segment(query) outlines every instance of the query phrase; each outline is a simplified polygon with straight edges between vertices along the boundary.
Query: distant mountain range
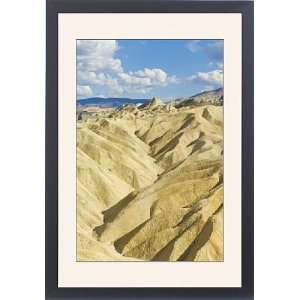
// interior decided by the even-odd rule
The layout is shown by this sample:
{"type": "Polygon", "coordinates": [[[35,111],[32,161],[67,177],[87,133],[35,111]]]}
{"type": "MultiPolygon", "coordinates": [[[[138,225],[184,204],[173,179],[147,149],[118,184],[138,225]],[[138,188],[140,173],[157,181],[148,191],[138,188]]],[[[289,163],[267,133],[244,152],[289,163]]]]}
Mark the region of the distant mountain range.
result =
{"type": "Polygon", "coordinates": [[[96,97],[92,98],[89,98],[77,100],[77,105],[84,106],[90,106],[109,107],[116,107],[127,104],[142,104],[150,100],[148,99],[142,99],[122,98],[105,98],[96,97]]]}
{"type": "MultiPolygon", "coordinates": [[[[178,99],[174,101],[175,106],[178,108],[186,106],[197,106],[207,104],[219,105],[223,105],[223,87],[215,90],[209,91],[205,91],[190,97],[178,99]]],[[[94,97],[92,98],[88,98],[77,100],[77,106],[87,106],[110,107],[116,107],[125,105],[130,104],[141,104],[146,105],[151,99],[145,99],[123,98],[108,98],[94,97]]]]}

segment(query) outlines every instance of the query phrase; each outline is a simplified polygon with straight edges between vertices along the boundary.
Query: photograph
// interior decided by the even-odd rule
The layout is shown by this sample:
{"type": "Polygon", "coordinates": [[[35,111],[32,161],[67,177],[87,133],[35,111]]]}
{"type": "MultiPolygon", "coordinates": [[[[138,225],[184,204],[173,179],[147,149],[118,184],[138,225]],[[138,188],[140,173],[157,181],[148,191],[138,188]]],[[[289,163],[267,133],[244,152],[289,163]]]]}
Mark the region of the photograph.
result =
{"type": "Polygon", "coordinates": [[[223,154],[224,132],[223,119],[226,96],[224,92],[224,39],[76,39],[76,46],[76,113],[76,262],[224,262],[224,210],[223,173],[224,165],[223,154]]]}

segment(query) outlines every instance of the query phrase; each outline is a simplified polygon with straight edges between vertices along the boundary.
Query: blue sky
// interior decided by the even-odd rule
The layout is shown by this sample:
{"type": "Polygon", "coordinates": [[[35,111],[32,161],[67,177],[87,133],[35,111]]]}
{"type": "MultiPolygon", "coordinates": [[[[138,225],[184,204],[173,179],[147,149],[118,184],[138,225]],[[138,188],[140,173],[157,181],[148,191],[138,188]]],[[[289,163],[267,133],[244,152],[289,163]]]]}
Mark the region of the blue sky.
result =
{"type": "Polygon", "coordinates": [[[149,98],[156,96],[167,100],[190,96],[205,90],[215,89],[223,86],[223,40],[77,40],[77,99],[92,97],[116,97],[149,98]]]}

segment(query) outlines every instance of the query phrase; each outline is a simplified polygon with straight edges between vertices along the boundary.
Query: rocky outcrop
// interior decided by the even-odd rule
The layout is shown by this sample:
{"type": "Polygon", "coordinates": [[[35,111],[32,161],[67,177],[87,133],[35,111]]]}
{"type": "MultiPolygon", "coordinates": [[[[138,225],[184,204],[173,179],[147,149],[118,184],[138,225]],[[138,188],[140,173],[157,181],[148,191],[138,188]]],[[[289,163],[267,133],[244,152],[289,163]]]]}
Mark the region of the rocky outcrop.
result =
{"type": "Polygon", "coordinates": [[[205,91],[199,94],[194,95],[187,99],[184,99],[176,103],[176,108],[180,108],[189,106],[191,107],[207,105],[217,105],[222,106],[223,104],[223,88],[221,88],[211,91],[205,91]]]}
{"type": "Polygon", "coordinates": [[[100,111],[97,119],[78,120],[77,138],[77,259],[81,261],[91,260],[96,261],[136,260],[157,261],[223,261],[223,107],[218,105],[202,105],[178,110],[171,104],[165,104],[155,97],[142,107],[124,106],[110,111],[108,116],[100,111]]]}

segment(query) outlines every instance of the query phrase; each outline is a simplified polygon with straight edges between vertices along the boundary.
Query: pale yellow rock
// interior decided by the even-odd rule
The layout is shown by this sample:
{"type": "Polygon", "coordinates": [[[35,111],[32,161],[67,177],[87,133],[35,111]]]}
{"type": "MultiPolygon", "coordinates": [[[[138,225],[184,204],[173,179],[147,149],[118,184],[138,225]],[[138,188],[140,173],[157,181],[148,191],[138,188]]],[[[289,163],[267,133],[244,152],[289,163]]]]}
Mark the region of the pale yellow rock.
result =
{"type": "Polygon", "coordinates": [[[170,104],[166,105],[155,97],[149,103],[139,107],[128,105],[115,109],[90,108],[83,119],[78,121],[77,134],[77,261],[120,261],[142,260],[173,261],[179,260],[212,261],[223,261],[223,105],[208,105],[176,108],[170,104]]]}

